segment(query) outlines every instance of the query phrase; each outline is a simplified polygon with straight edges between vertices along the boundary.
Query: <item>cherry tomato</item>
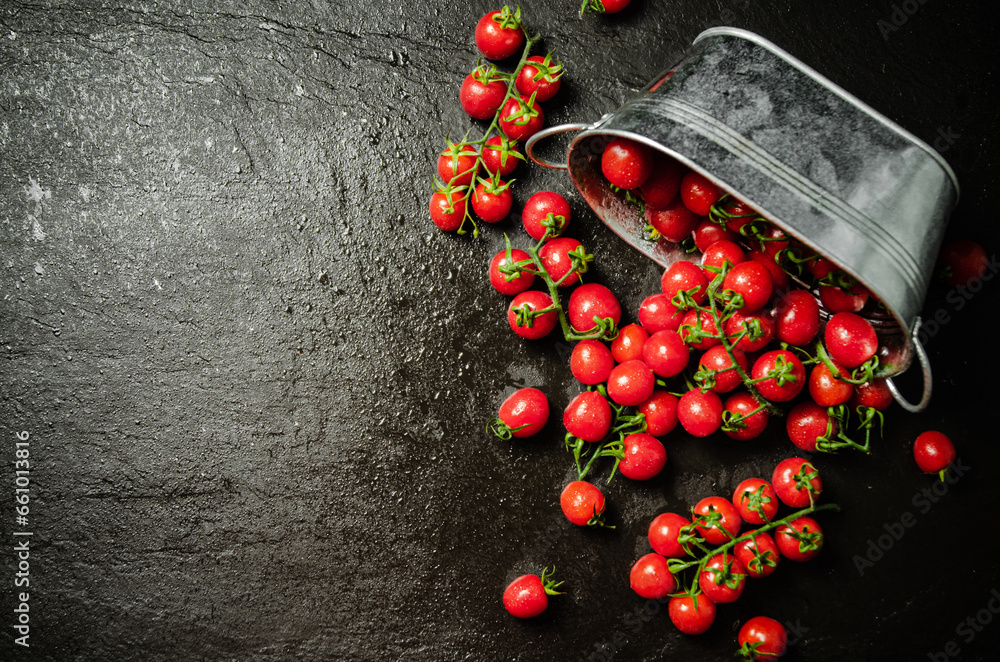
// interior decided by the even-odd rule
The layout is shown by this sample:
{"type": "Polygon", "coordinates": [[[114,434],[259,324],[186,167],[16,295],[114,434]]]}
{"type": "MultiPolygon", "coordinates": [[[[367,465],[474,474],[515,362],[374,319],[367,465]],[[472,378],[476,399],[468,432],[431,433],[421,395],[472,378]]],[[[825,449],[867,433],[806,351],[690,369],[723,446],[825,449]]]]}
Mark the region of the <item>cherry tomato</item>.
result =
{"type": "Polygon", "coordinates": [[[553,191],[544,190],[534,193],[526,202],[522,211],[522,221],[526,231],[534,240],[541,241],[547,232],[551,236],[559,236],[569,224],[571,217],[570,207],[566,199],[561,195],[553,191]]]}
{"type": "Polygon", "coordinates": [[[801,562],[811,560],[819,553],[824,543],[823,531],[814,518],[806,516],[802,516],[778,527],[775,532],[775,542],[782,556],[792,561],[801,562]]]}
{"type": "Polygon", "coordinates": [[[658,437],[665,435],[672,431],[678,423],[677,412],[678,397],[664,390],[654,389],[653,395],[637,407],[638,412],[645,416],[648,433],[658,437]]]}
{"type": "Polygon", "coordinates": [[[609,288],[597,283],[586,283],[575,289],[570,296],[568,306],[568,318],[573,329],[581,333],[585,333],[594,329],[597,325],[595,318],[602,320],[609,318],[617,329],[622,313],[619,301],[609,288]]]}
{"type": "Polygon", "coordinates": [[[571,372],[577,380],[586,385],[594,385],[606,382],[614,364],[614,360],[611,351],[605,343],[595,339],[585,339],[579,341],[574,347],[571,354],[570,361],[571,372]]]}
{"type": "Polygon", "coordinates": [[[617,337],[612,341],[611,350],[614,360],[619,363],[623,363],[629,360],[641,359],[643,346],[650,335],[640,324],[632,323],[621,328],[617,337]]]}
{"type": "Polygon", "coordinates": [[[639,189],[647,208],[658,209],[663,209],[676,199],[684,169],[679,162],[672,158],[662,154],[657,154],[652,172],[639,189]]]}
{"type": "Polygon", "coordinates": [[[981,245],[974,241],[966,239],[961,239],[950,242],[942,248],[938,259],[945,282],[953,287],[967,286],[972,279],[982,279],[990,265],[986,252],[981,245]]]}
{"type": "Polygon", "coordinates": [[[779,510],[779,501],[775,492],[770,483],[763,479],[754,477],[744,480],[737,486],[732,499],[734,505],[737,509],[743,521],[753,525],[760,525],[772,520],[779,510]]]}
{"type": "Polygon", "coordinates": [[[493,119],[507,95],[507,83],[501,78],[496,76],[496,70],[490,65],[482,65],[466,76],[460,88],[460,104],[463,109],[470,117],[480,120],[493,119]]]}
{"type": "Polygon", "coordinates": [[[699,217],[689,210],[678,198],[660,208],[646,207],[645,216],[647,223],[653,227],[665,240],[678,243],[690,237],[699,224],[699,217]]]}
{"type": "Polygon", "coordinates": [[[752,369],[752,380],[763,380],[756,383],[756,388],[763,397],[772,402],[785,402],[794,399],[806,385],[806,376],[805,369],[801,361],[792,353],[786,350],[773,350],[760,356],[755,362],[752,369]]]}
{"type": "Polygon", "coordinates": [[[875,355],[879,345],[875,330],[869,322],[855,313],[842,312],[834,314],[828,321],[824,333],[824,340],[825,346],[831,358],[838,364],[846,368],[851,369],[858,367],[875,355]]]}
{"type": "Polygon", "coordinates": [[[700,304],[704,302],[707,296],[708,280],[702,270],[694,263],[684,260],[679,260],[666,269],[661,278],[661,290],[672,302],[680,291],[687,292],[695,303],[700,304]]]}
{"type": "Polygon", "coordinates": [[[517,438],[525,438],[537,434],[547,423],[549,416],[549,405],[547,397],[541,390],[529,387],[519,389],[503,401],[499,409],[499,418],[510,430],[512,435],[517,438]]]}
{"type": "Polygon", "coordinates": [[[688,555],[678,538],[682,528],[691,526],[692,522],[683,516],[672,512],[668,512],[657,515],[651,522],[648,532],[648,538],[653,551],[667,558],[681,558],[688,555]]]}
{"type": "Polygon", "coordinates": [[[716,605],[703,594],[695,596],[687,595],[673,597],[668,604],[668,613],[671,621],[677,629],[686,634],[697,635],[706,632],[714,622],[716,615],[716,605]]]}
{"type": "Polygon", "coordinates": [[[454,187],[467,186],[471,184],[473,180],[478,154],[472,146],[462,144],[449,143],[448,147],[439,154],[437,165],[437,172],[442,181],[454,187]]]}
{"type": "Polygon", "coordinates": [[[475,29],[475,42],[477,47],[484,56],[492,60],[503,60],[513,56],[522,49],[525,43],[525,36],[520,21],[520,10],[513,11],[505,5],[502,10],[490,11],[479,20],[475,29]]]}
{"type": "Polygon", "coordinates": [[[811,293],[804,290],[791,290],[782,295],[777,304],[775,319],[776,325],[776,336],[780,341],[794,346],[803,347],[811,343],[818,333],[820,326],[820,310],[818,301],[811,293]]]}
{"type": "Polygon", "coordinates": [[[805,508],[822,493],[822,481],[817,470],[809,461],[799,457],[793,457],[782,461],[776,467],[773,473],[771,483],[781,502],[792,508],[805,508]]]}
{"type": "Polygon", "coordinates": [[[690,356],[690,351],[676,331],[668,330],[661,330],[651,334],[643,346],[642,360],[657,376],[667,378],[680,374],[687,367],[690,356]]]}
{"type": "Polygon", "coordinates": [[[746,261],[746,252],[736,243],[725,239],[714,243],[703,252],[701,263],[706,277],[710,283],[725,267],[727,263],[731,267],[746,261]]]}
{"type": "Polygon", "coordinates": [[[675,591],[677,587],[676,579],[670,571],[668,567],[666,558],[656,553],[649,553],[637,560],[630,571],[630,586],[640,597],[648,599],[663,599],[675,591]]]}
{"type": "Polygon", "coordinates": [[[623,476],[633,480],[647,480],[653,478],[661,472],[667,461],[667,455],[662,443],[652,435],[648,433],[632,433],[623,439],[623,450],[624,456],[617,468],[623,476]]]}
{"type": "Polygon", "coordinates": [[[715,393],[710,391],[704,392],[697,388],[693,388],[682,395],[678,403],[677,413],[679,422],[685,431],[696,437],[705,437],[717,431],[722,425],[723,404],[719,396],[715,393]]]}
{"type": "Polygon", "coordinates": [[[573,523],[580,526],[593,526],[602,524],[602,516],[606,506],[605,497],[599,488],[586,481],[573,481],[566,486],[560,495],[560,505],[566,517],[573,523]]]}
{"type": "Polygon", "coordinates": [[[779,228],[769,223],[767,229],[760,234],[760,250],[773,259],[778,259],[778,254],[788,248],[789,242],[785,233],[779,228]]]}
{"type": "Polygon", "coordinates": [[[745,587],[747,572],[741,561],[733,555],[728,553],[719,553],[710,557],[699,575],[698,582],[703,594],[716,604],[726,604],[736,601],[741,595],[745,587]]]}
{"type": "Polygon", "coordinates": [[[512,96],[505,102],[500,112],[500,128],[503,134],[511,140],[519,142],[525,141],[540,130],[544,124],[544,113],[540,105],[535,100],[512,96]]]}
{"type": "Polygon", "coordinates": [[[720,394],[731,392],[743,382],[741,376],[736,368],[737,364],[745,373],[747,369],[747,359],[745,354],[736,348],[731,351],[736,360],[735,364],[724,346],[717,345],[705,351],[698,361],[699,373],[710,375],[706,383],[714,383],[710,390],[720,394]]]}
{"type": "Polygon", "coordinates": [[[513,196],[508,183],[497,177],[491,179],[481,180],[474,190],[472,197],[473,210],[479,218],[488,223],[496,223],[506,218],[510,211],[513,201],[513,196]]]}
{"type": "Polygon", "coordinates": [[[757,616],[748,620],[741,628],[738,635],[740,650],[744,658],[758,661],[773,660],[785,654],[787,645],[787,633],[785,627],[775,619],[763,616],[757,616]]]}
{"type": "Polygon", "coordinates": [[[542,578],[534,574],[526,574],[515,579],[508,585],[503,594],[502,599],[505,608],[512,615],[518,618],[532,618],[538,616],[546,610],[548,605],[548,595],[556,593],[551,586],[547,588],[542,578]]]}
{"type": "Polygon", "coordinates": [[[606,398],[596,391],[585,391],[574,397],[564,411],[563,420],[564,426],[568,433],[587,442],[597,442],[603,439],[609,432],[612,421],[612,410],[606,398]]]}
{"type": "Polygon", "coordinates": [[[713,315],[706,310],[690,309],[685,314],[678,330],[687,345],[691,348],[697,350],[706,350],[721,343],[720,333],[713,315]]]}
{"type": "Polygon", "coordinates": [[[604,148],[601,161],[602,172],[607,180],[613,185],[622,189],[635,189],[640,187],[652,173],[656,152],[647,145],[625,137],[615,137],[604,148]]]}
{"type": "Polygon", "coordinates": [[[515,88],[521,96],[528,97],[534,93],[537,102],[543,103],[549,100],[558,92],[563,71],[562,66],[558,61],[554,61],[550,54],[545,56],[529,56],[522,67],[515,82],[515,88]]]}
{"type": "Polygon", "coordinates": [[[707,218],[702,218],[694,229],[692,234],[696,248],[700,251],[704,252],[710,246],[717,241],[724,240],[735,242],[739,240],[739,236],[724,226],[714,222],[707,218]]]}
{"type": "Polygon", "coordinates": [[[716,204],[723,193],[720,188],[703,175],[693,171],[684,174],[680,188],[680,196],[684,203],[691,211],[699,216],[707,216],[712,206],[716,204]]]}
{"type": "Polygon", "coordinates": [[[818,289],[820,300],[824,307],[831,313],[846,312],[857,313],[863,309],[869,298],[869,292],[861,284],[857,284],[849,290],[831,285],[820,285],[818,289]]]}
{"type": "Polygon", "coordinates": [[[790,284],[790,279],[788,274],[772,257],[757,249],[753,249],[746,252],[747,259],[761,264],[767,268],[771,275],[775,291],[784,291],[788,289],[790,284]]]}
{"type": "Polygon", "coordinates": [[[553,307],[553,302],[549,294],[536,290],[527,290],[516,295],[511,302],[508,309],[508,322],[511,329],[520,336],[527,339],[540,339],[551,333],[559,323],[558,312],[552,310],[533,316],[523,324],[519,323],[519,311],[541,311],[553,307]]]}
{"type": "Polygon", "coordinates": [[[514,172],[523,158],[517,144],[502,134],[489,137],[484,145],[481,153],[482,163],[488,172],[505,178],[514,172]]]}
{"type": "Polygon", "coordinates": [[[796,447],[808,452],[815,452],[817,448],[817,443],[820,438],[831,439],[838,433],[838,427],[836,421],[832,419],[826,408],[810,401],[803,401],[794,406],[786,418],[786,428],[789,438],[796,447]]]}
{"type": "Polygon", "coordinates": [[[916,438],[913,448],[914,458],[920,470],[926,473],[939,473],[945,470],[956,458],[956,449],[949,437],[938,431],[930,430],[922,433],[916,438]]]}
{"type": "Polygon", "coordinates": [[[724,404],[725,411],[730,412],[733,418],[723,428],[723,433],[729,438],[740,441],[750,440],[759,437],[767,426],[770,415],[767,409],[761,407],[761,403],[749,392],[741,391],[730,396],[724,404]],[[738,423],[734,420],[739,417],[738,423]]]}
{"type": "Polygon", "coordinates": [[[743,564],[747,571],[748,576],[754,578],[760,578],[770,575],[776,570],[780,557],[780,553],[770,533],[764,532],[755,534],[752,538],[741,541],[734,545],[733,553],[743,564]]]}
{"type": "Polygon", "coordinates": [[[444,231],[455,231],[460,228],[465,217],[467,205],[463,190],[450,190],[446,189],[436,191],[432,194],[429,206],[431,219],[438,228],[444,231]]]}
{"type": "Polygon", "coordinates": [[[587,12],[594,12],[608,14],[613,14],[621,11],[629,5],[630,0],[590,0],[584,6],[581,11],[581,15],[587,12]]]}
{"type": "MultiPolygon", "coordinates": [[[[488,273],[491,285],[500,293],[512,296],[520,293],[530,288],[534,282],[535,277],[533,273],[522,271],[512,274],[501,273],[501,268],[508,264],[507,253],[506,249],[498,252],[491,260],[488,273]]],[[[525,251],[518,249],[511,249],[511,264],[516,264],[522,262],[528,262],[527,268],[531,268],[530,255],[525,251]]]]}
{"type": "Polygon", "coordinates": [[[743,305],[741,310],[745,313],[755,312],[763,308],[770,300],[773,290],[773,282],[769,270],[761,264],[750,259],[733,266],[723,279],[723,289],[732,291],[742,297],[743,305]]]}
{"type": "Polygon", "coordinates": [[[693,509],[693,522],[700,536],[711,545],[721,545],[738,536],[742,524],[742,520],[737,509],[732,502],[722,496],[709,496],[698,502],[693,509]]]}
{"type": "Polygon", "coordinates": [[[850,407],[855,410],[859,407],[870,407],[880,411],[883,411],[891,405],[894,399],[887,382],[885,378],[874,378],[874,379],[859,385],[855,385],[854,393],[850,401],[850,407]]]}
{"type": "Polygon", "coordinates": [[[815,403],[823,407],[829,407],[839,405],[849,401],[854,392],[854,385],[836,378],[826,364],[820,362],[813,367],[809,374],[808,389],[810,395],[815,403]]]}
{"type": "Polygon", "coordinates": [[[665,294],[652,294],[644,299],[638,311],[639,322],[648,333],[653,333],[663,330],[676,330],[680,325],[683,316],[665,294]]]}
{"type": "Polygon", "coordinates": [[[579,262],[574,262],[572,253],[579,255],[585,252],[582,245],[578,240],[567,237],[557,237],[546,242],[538,252],[543,266],[553,280],[561,287],[566,287],[576,284],[579,280],[579,262]]]}
{"type": "MultiPolygon", "coordinates": [[[[615,366],[610,373],[607,384],[607,392],[609,397],[618,404],[624,406],[636,406],[649,399],[653,392],[655,385],[655,377],[652,371],[643,361],[633,360],[615,366]]],[[[649,346],[648,340],[645,347],[649,346]]]]}
{"type": "Polygon", "coordinates": [[[748,313],[738,309],[726,320],[724,325],[727,337],[731,342],[737,338],[734,347],[746,353],[756,352],[766,347],[773,340],[776,326],[774,319],[768,310],[764,310],[748,313]]]}

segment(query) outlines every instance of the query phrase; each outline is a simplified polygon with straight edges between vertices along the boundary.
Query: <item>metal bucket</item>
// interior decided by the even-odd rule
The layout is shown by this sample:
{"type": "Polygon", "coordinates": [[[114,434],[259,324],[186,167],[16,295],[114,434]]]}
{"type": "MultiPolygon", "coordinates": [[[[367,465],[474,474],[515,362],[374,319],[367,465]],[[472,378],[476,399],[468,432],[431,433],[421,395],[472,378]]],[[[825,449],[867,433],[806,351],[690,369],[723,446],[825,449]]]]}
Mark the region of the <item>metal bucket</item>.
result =
{"type": "Polygon", "coordinates": [[[678,64],[651,82],[638,96],[593,124],[566,124],[545,129],[528,140],[525,152],[539,165],[569,170],[572,181],[596,214],[621,237],[662,266],[690,257],[675,244],[662,240],[652,243],[642,236],[646,222],[635,208],[609,187],[601,172],[600,157],[607,142],[618,135],[631,138],[664,152],[705,176],[856,279],[884,304],[887,314],[870,318],[886,348],[886,377],[906,371],[916,354],[923,372],[923,394],[916,405],[909,402],[889,379],[894,398],[906,409],[920,412],[929,402],[932,384],[930,363],[918,339],[921,311],[947,221],[960,192],[954,172],[939,154],[926,144],[768,41],[746,30],[718,27],[700,34],[678,64]],[[572,140],[564,164],[544,159],[536,153],[538,140],[566,131],[580,131],[572,140]]]}

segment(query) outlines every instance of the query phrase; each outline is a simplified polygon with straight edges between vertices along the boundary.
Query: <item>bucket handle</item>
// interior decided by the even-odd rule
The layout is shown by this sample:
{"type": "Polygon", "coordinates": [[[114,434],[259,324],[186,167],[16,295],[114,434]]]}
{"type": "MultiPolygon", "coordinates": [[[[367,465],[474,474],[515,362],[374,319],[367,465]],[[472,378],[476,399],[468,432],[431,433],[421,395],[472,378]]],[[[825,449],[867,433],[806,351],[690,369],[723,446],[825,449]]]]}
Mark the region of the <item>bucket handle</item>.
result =
{"type": "Polygon", "coordinates": [[[538,156],[534,153],[534,147],[540,141],[553,135],[568,132],[585,130],[593,127],[593,124],[577,123],[567,123],[546,128],[539,131],[532,135],[525,144],[525,152],[529,158],[537,164],[541,166],[553,169],[560,169],[564,170],[568,169],[568,164],[564,162],[556,162],[545,159],[538,156]]]}
{"type": "Polygon", "coordinates": [[[904,397],[893,382],[891,378],[887,379],[887,385],[895,400],[906,410],[912,413],[920,413],[926,408],[930,400],[932,388],[932,377],[929,359],[917,336],[921,325],[921,319],[917,316],[911,335],[914,347],[920,363],[923,377],[923,392],[920,400],[917,404],[913,404],[904,397]]]}

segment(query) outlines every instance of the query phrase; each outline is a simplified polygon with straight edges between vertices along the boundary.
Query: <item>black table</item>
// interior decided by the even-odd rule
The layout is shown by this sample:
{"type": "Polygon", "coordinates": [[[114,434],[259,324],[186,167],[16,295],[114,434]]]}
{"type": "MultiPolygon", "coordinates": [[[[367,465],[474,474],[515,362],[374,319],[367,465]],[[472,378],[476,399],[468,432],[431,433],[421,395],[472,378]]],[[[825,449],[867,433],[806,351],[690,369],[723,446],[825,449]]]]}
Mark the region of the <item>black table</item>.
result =
{"type": "MultiPolygon", "coordinates": [[[[518,385],[540,386],[559,413],[575,392],[564,341],[518,341],[505,325],[506,300],[488,287],[484,266],[518,225],[484,227],[479,239],[443,234],[426,215],[434,161],[445,140],[479,128],[458,107],[457,87],[476,61],[472,27],[492,3],[300,3],[289,9],[258,1],[239,4],[148,2],[117,9],[97,1],[60,7],[13,1],[0,8],[0,319],[3,512],[1,516],[3,659],[108,659],[577,660],[732,659],[738,625],[754,614],[771,614],[791,627],[789,660],[984,659],[1000,638],[996,514],[995,352],[988,346],[999,289],[992,279],[968,298],[940,286],[929,293],[924,318],[944,320],[928,342],[937,390],[928,411],[914,416],[894,406],[872,454],[816,458],[839,514],[823,514],[828,543],[818,559],[752,584],[703,637],[679,635],[660,606],[630,592],[627,571],[644,547],[649,520],[769,470],[793,451],[778,423],[755,444],[670,435],[668,470],[648,485],[617,479],[607,488],[614,531],[579,530],[564,520],[556,498],[572,470],[557,421],[533,442],[503,443],[484,432],[505,392],[518,385]],[[499,596],[510,578],[554,564],[566,590],[538,620],[519,622],[503,612],[499,596]],[[950,486],[918,473],[909,452],[914,436],[932,427],[950,433],[960,448],[962,475],[950,486]],[[14,520],[17,449],[27,450],[30,511],[23,524],[14,520]],[[30,649],[16,645],[18,619],[28,618],[30,649]]],[[[718,25],[744,27],[770,39],[942,151],[964,187],[947,238],[972,238],[995,254],[997,164],[996,26],[978,3],[635,2],[622,15],[578,17],[576,1],[523,2],[525,21],[566,66],[564,89],[547,107],[549,124],[594,120],[618,106],[674,60],[703,29],[718,25]]],[[[518,206],[534,191],[549,187],[570,197],[574,233],[597,257],[592,277],[618,293],[631,320],[642,298],[656,289],[659,272],[596,221],[564,173],[523,167],[515,185],[518,206]]]]}

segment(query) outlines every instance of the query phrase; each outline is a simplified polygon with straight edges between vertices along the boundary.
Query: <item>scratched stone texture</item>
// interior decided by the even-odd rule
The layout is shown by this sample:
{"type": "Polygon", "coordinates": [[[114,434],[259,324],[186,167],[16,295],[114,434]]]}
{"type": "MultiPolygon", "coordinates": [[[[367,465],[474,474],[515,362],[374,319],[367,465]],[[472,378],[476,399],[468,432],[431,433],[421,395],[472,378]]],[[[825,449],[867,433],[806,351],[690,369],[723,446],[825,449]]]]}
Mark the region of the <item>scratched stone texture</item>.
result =
{"type": "MultiPolygon", "coordinates": [[[[891,410],[873,456],[822,458],[829,496],[843,511],[825,518],[827,550],[808,566],[788,567],[723,609],[710,635],[691,639],[672,629],[661,606],[640,600],[628,590],[628,568],[645,547],[645,526],[661,510],[679,510],[771,467],[791,450],[778,421],[756,446],[676,435],[668,441],[669,469],[648,486],[617,480],[607,488],[614,531],[579,531],[564,521],[556,496],[571,475],[557,418],[574,393],[566,342],[519,342],[505,326],[506,300],[488,288],[484,267],[507,235],[524,244],[514,218],[473,238],[439,233],[426,215],[435,158],[446,138],[483,130],[458,107],[457,87],[476,62],[473,25],[494,3],[395,2],[6,2],[0,8],[0,480],[0,658],[6,660],[588,660],[731,659],[740,622],[763,612],[797,627],[789,660],[924,659],[954,642],[965,659],[986,659],[1000,625],[961,626],[987,610],[1000,577],[996,557],[996,427],[990,421],[998,359],[987,343],[1000,287],[989,280],[970,298],[936,287],[928,297],[926,316],[941,321],[929,345],[939,391],[921,416],[891,410]],[[484,427],[506,394],[526,384],[546,389],[556,414],[540,440],[512,445],[490,438],[484,427]],[[955,435],[968,471],[943,495],[919,496],[933,482],[913,468],[908,447],[917,432],[934,427],[955,435]],[[566,590],[536,622],[516,622],[500,608],[499,594],[513,576],[555,565],[566,590]],[[15,589],[14,440],[21,429],[30,432],[30,588],[15,589]],[[861,578],[855,561],[906,512],[916,521],[861,578]],[[30,649],[14,644],[19,590],[30,591],[30,649]]],[[[774,41],[941,150],[959,175],[963,196],[947,236],[972,238],[997,251],[996,29],[976,3],[659,2],[636,0],[622,15],[580,18],[573,0],[523,1],[526,23],[567,67],[564,89],[546,108],[549,124],[595,120],[624,102],[676,58],[701,30],[718,24],[749,28],[774,41]]],[[[613,287],[630,313],[658,284],[659,272],[600,225],[562,172],[522,166],[514,186],[518,205],[542,187],[560,191],[572,201],[575,234],[597,257],[592,278],[613,287]]]]}

